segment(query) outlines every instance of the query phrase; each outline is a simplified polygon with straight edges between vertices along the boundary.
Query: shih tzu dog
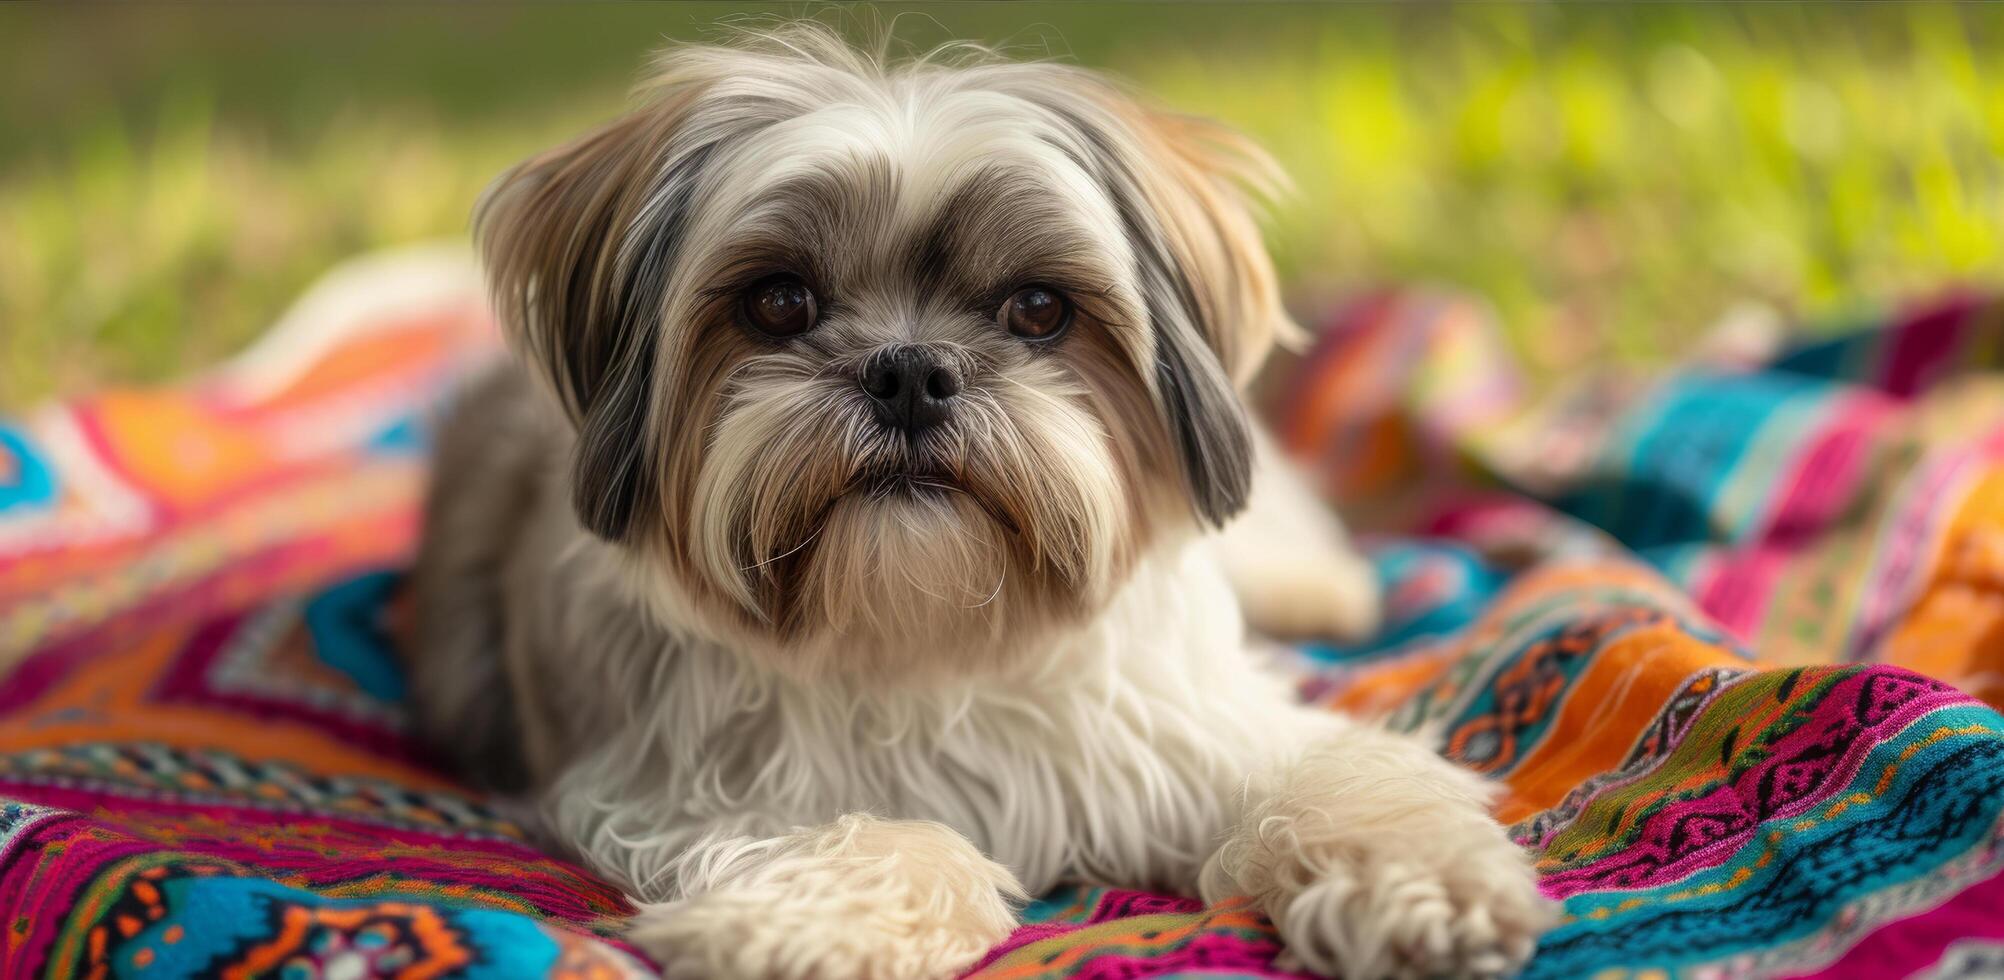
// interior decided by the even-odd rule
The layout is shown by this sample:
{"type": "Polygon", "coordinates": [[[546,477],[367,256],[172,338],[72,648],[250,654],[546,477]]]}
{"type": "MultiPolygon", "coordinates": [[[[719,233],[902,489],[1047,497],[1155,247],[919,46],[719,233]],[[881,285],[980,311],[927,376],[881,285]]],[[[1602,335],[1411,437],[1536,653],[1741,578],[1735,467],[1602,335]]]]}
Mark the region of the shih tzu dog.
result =
{"type": "Polygon", "coordinates": [[[629,935],[676,977],[890,978],[952,976],[1012,931],[1013,903],[1068,878],[1257,902],[1303,966],[1348,977],[1506,973],[1527,958],[1548,915],[1526,858],[1485,811],[1491,788],[1412,739],[1305,706],[1254,662],[1241,609],[1265,630],[1353,633],[1372,627],[1377,595],[1370,572],[1249,421],[1238,391],[1289,323],[1251,209],[1276,178],[1268,157],[1219,126],[1154,110],[1087,70],[957,50],[897,63],[809,24],[666,53],[638,111],[505,174],[481,203],[476,229],[503,327],[520,362],[473,383],[444,427],[414,586],[420,627],[412,674],[425,733],[469,772],[537,800],[549,836],[628,891],[640,908],[629,935]]]}

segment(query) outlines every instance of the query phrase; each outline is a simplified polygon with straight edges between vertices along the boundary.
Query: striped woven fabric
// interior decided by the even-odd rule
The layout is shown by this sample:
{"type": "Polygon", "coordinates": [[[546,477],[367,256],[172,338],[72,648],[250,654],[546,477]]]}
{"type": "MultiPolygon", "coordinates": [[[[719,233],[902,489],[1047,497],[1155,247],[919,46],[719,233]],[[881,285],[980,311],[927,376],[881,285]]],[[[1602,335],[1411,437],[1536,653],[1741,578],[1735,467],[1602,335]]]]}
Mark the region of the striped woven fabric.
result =
{"type": "MultiPolygon", "coordinates": [[[[2004,690],[2004,305],[1969,296],[1859,322],[1847,337],[1752,362],[1694,363],[1656,378],[1592,378],[1546,402],[1528,403],[1480,309],[1447,297],[1379,296],[1339,313],[1281,388],[1276,429],[1357,512],[1388,588],[1391,622],[1369,645],[1298,649],[1302,697],[1428,734],[1449,757],[1502,781],[1501,817],[1538,856],[1545,890],[1566,908],[1528,972],[1570,978],[1606,971],[1734,975],[1971,975],[2004,970],[2004,720],[1993,709],[2004,690]]],[[[170,391],[106,391],[0,426],[0,975],[631,976],[650,968],[614,937],[625,905],[611,888],[529,846],[506,813],[441,776],[407,735],[394,647],[404,618],[396,574],[415,540],[425,414],[494,345],[473,274],[457,258],[423,253],[369,260],[331,276],[258,346],[211,375],[170,391]]],[[[993,978],[1281,975],[1272,927],[1249,908],[1083,886],[1045,897],[974,973],[993,978]]]]}

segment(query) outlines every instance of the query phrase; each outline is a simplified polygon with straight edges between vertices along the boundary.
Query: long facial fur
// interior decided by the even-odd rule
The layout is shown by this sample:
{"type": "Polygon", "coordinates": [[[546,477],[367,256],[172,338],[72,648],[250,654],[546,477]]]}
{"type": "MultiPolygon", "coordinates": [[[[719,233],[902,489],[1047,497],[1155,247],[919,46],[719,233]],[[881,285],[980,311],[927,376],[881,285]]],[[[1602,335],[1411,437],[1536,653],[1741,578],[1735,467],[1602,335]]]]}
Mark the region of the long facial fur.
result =
{"type": "Polygon", "coordinates": [[[965,46],[894,66],[811,24],[665,53],[637,111],[507,174],[481,204],[477,232],[509,336],[575,426],[570,493],[581,525],[629,555],[633,588],[673,622],[789,670],[890,672],[1003,657],[1035,643],[1044,628],[1089,617],[1157,540],[1229,519],[1247,499],[1252,449],[1237,390],[1287,324],[1248,201],[1273,181],[1271,164],[1246,142],[1214,126],[1154,111],[1093,74],[1061,65],[1007,63],[965,46]],[[961,367],[966,384],[953,421],[916,442],[876,427],[853,371],[872,352],[894,343],[926,344],[961,367]],[[775,343],[736,322],[740,295],[779,271],[802,277],[822,300],[823,322],[803,337],[775,343]],[[1078,317],[1066,338],[1035,347],[1006,334],[994,317],[1008,294],[1028,281],[1059,287],[1073,299],[1078,317]]]}

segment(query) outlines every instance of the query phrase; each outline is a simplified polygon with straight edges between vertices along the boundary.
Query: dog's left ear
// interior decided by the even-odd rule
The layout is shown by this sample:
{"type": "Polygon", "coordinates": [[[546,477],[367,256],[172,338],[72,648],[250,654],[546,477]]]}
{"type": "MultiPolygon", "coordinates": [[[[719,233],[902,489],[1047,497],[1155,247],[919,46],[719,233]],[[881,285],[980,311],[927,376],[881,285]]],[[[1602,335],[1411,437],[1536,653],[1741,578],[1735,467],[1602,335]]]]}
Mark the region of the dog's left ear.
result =
{"type": "Polygon", "coordinates": [[[1270,157],[1244,136],[1214,122],[1155,110],[1091,74],[1056,67],[1068,98],[1045,103],[1082,137],[1077,151],[1113,197],[1134,252],[1154,342],[1156,397],[1181,454],[1193,506],[1205,520],[1220,527],[1243,508],[1250,491],[1253,452],[1247,413],[1237,391],[1259,369],[1275,342],[1298,332],[1280,302],[1276,276],[1256,221],[1256,207],[1284,187],[1285,178],[1270,157]]]}
{"type": "Polygon", "coordinates": [[[709,151],[701,144],[670,153],[671,138],[708,80],[665,60],[667,67],[650,103],[574,142],[532,158],[501,176],[482,197],[475,215],[475,238],[486,267],[495,305],[509,343],[542,377],[576,427],[570,496],[582,526],[606,540],[625,539],[637,515],[657,505],[649,478],[648,411],[657,398],[654,359],[665,292],[691,194],[709,151]]]}

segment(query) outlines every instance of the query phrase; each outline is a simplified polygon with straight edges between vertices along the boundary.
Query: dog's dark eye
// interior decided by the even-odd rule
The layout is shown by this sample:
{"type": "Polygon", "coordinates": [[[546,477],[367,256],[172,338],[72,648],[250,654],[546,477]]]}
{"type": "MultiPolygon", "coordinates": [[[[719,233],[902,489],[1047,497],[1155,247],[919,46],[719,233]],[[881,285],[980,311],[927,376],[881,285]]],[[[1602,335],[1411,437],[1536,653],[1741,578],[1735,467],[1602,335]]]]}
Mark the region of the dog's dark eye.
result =
{"type": "Polygon", "coordinates": [[[998,316],[1001,323],[1014,335],[1031,340],[1045,340],[1053,338],[1063,331],[1072,318],[1071,305],[1062,293],[1044,286],[1029,286],[1018,290],[1006,300],[998,316]]]}
{"type": "Polygon", "coordinates": [[[818,308],[812,291],[798,279],[790,277],[778,277],[761,282],[746,293],[744,301],[744,315],[753,327],[770,336],[787,337],[802,333],[814,327],[818,317],[818,308]]]}

